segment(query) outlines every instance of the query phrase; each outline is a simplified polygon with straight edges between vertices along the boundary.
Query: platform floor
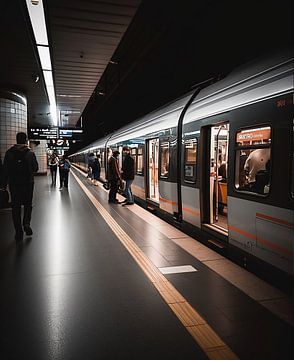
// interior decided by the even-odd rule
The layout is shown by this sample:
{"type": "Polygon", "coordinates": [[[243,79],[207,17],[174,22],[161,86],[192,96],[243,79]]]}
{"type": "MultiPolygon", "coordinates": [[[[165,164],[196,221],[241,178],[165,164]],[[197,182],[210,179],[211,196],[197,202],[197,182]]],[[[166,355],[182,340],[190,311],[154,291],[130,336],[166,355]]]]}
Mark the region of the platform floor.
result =
{"type": "Polygon", "coordinates": [[[137,205],[126,207],[107,203],[108,193],[100,186],[94,187],[79,170],[73,169],[70,175],[69,189],[60,190],[50,186],[50,176],[36,177],[32,227],[35,233],[20,244],[15,244],[10,210],[0,210],[0,359],[72,360],[113,359],[288,359],[294,359],[293,342],[293,299],[223,257],[137,205]]]}

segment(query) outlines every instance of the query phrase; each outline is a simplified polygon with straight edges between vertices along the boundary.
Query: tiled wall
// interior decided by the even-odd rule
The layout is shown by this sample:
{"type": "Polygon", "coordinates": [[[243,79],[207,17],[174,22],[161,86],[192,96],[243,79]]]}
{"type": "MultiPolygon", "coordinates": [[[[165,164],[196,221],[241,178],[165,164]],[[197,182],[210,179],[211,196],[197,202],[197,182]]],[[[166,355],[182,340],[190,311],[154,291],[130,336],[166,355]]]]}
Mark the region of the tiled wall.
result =
{"type": "Polygon", "coordinates": [[[38,173],[46,174],[47,172],[47,155],[46,140],[41,140],[36,143],[34,141],[30,141],[30,143],[29,145],[34,152],[38,161],[39,169],[38,173]]]}
{"type": "Polygon", "coordinates": [[[27,132],[27,106],[11,100],[0,98],[0,154],[2,161],[3,161],[6,150],[16,143],[16,132],[27,132]]]}

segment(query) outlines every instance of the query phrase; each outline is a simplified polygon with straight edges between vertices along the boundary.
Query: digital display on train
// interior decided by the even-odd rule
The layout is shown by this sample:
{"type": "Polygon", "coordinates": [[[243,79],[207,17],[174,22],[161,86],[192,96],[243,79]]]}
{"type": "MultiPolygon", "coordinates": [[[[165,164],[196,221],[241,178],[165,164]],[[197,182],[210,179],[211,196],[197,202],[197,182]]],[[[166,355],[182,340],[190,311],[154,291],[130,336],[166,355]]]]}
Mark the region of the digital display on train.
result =
{"type": "Polygon", "coordinates": [[[29,128],[28,131],[28,135],[29,139],[37,140],[38,139],[48,140],[53,139],[58,139],[58,127],[35,127],[33,128],[29,128]]]}

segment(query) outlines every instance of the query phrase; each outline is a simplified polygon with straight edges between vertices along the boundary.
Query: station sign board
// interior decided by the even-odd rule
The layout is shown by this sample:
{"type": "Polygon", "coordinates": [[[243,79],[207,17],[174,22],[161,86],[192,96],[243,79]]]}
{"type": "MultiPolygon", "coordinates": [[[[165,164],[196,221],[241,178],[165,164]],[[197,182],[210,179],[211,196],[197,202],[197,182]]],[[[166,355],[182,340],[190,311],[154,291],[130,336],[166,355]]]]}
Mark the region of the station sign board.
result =
{"type": "Polygon", "coordinates": [[[59,132],[58,131],[58,127],[33,127],[35,128],[30,127],[29,129],[28,127],[28,135],[29,139],[36,140],[43,140],[58,139],[59,132]]]}
{"type": "Polygon", "coordinates": [[[81,128],[61,128],[60,126],[59,131],[59,139],[65,139],[79,141],[83,140],[83,129],[81,128]]]}
{"type": "Polygon", "coordinates": [[[54,126],[50,126],[46,127],[32,127],[28,128],[28,136],[30,140],[44,140],[59,139],[63,140],[65,139],[71,141],[82,141],[83,139],[83,130],[84,129],[75,127],[67,128],[60,127],[54,126]]]}

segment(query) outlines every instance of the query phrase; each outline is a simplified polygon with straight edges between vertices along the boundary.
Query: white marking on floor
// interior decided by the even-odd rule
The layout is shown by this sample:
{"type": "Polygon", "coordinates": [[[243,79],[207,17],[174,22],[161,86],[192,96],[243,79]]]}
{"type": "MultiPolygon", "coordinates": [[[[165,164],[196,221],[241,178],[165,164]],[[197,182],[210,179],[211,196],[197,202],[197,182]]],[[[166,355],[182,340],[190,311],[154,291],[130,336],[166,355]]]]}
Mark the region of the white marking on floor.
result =
{"type": "Polygon", "coordinates": [[[178,266],[166,267],[162,267],[158,268],[161,272],[163,274],[172,274],[181,273],[194,272],[199,271],[192,266],[190,265],[184,265],[182,266],[178,266]]]}

